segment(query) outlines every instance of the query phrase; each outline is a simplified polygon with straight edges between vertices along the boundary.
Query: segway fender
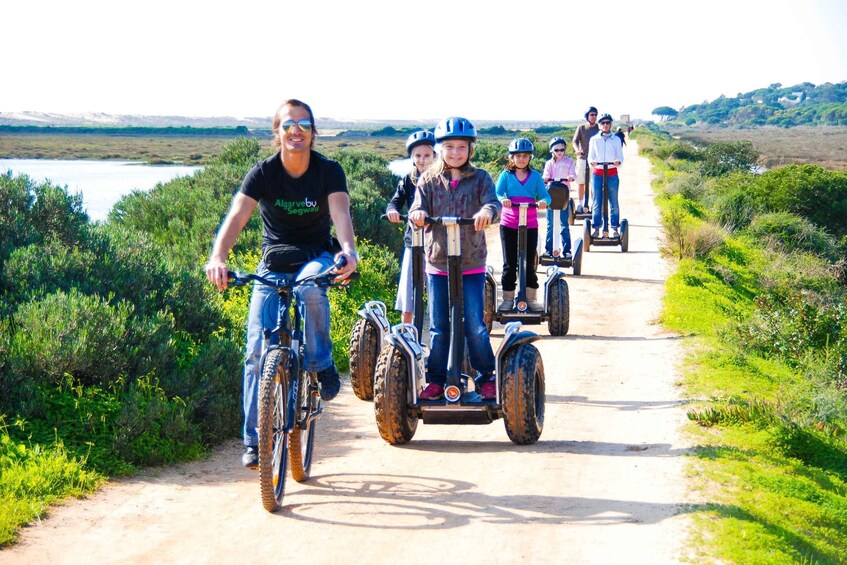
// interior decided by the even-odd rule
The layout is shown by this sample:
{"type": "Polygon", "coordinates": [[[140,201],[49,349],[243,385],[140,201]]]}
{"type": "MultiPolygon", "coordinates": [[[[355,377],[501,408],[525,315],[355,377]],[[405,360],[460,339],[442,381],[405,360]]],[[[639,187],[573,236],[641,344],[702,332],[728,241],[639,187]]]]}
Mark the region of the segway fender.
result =
{"type": "Polygon", "coordinates": [[[499,346],[496,355],[497,374],[499,375],[499,370],[503,359],[506,353],[513,348],[523,343],[530,343],[542,338],[539,335],[531,331],[522,329],[521,322],[516,321],[507,323],[505,327],[504,337],[499,346]]]}
{"type": "Polygon", "coordinates": [[[380,301],[369,301],[357,312],[361,317],[371,322],[383,337],[388,331],[390,326],[387,317],[387,309],[384,303],[380,301]]]}

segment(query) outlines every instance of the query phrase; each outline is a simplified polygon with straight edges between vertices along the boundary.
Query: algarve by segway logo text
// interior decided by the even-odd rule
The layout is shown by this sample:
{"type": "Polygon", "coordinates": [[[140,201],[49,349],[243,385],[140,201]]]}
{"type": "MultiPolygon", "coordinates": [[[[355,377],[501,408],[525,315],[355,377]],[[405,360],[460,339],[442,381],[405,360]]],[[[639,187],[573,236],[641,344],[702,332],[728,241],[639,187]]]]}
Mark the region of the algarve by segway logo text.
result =
{"type": "Polygon", "coordinates": [[[289,214],[301,216],[306,214],[317,213],[319,210],[319,206],[317,202],[304,197],[304,201],[287,201],[280,199],[275,202],[275,206],[282,208],[289,214]]]}

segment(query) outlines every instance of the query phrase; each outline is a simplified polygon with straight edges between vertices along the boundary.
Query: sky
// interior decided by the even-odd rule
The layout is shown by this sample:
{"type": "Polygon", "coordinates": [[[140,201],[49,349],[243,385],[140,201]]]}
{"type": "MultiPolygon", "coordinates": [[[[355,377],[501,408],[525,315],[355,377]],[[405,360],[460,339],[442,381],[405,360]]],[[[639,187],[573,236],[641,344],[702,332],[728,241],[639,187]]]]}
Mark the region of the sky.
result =
{"type": "Polygon", "coordinates": [[[338,119],[437,120],[453,114],[480,120],[577,121],[591,104],[604,113],[648,119],[657,106],[682,107],[779,83],[786,87],[806,81],[816,84],[847,81],[847,3],[842,0],[612,0],[576,2],[567,0],[474,1],[470,0],[292,0],[219,2],[180,0],[138,2],[0,0],[0,112],[93,113],[211,117],[271,117],[283,99],[298,98],[310,104],[317,116],[338,119]]]}

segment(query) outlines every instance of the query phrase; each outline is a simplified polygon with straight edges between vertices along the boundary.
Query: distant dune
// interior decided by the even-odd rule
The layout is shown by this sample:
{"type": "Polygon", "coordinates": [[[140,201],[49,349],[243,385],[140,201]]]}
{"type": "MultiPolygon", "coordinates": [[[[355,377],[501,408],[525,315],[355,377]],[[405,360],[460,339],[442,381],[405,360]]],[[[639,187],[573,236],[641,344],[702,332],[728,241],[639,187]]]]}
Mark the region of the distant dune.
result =
{"type": "MultiPolygon", "coordinates": [[[[94,126],[115,127],[227,127],[245,126],[252,129],[270,129],[273,116],[244,118],[224,117],[145,116],[141,115],[118,115],[99,113],[64,114],[26,111],[24,112],[0,112],[0,125],[58,127],[90,127],[94,126]]],[[[316,120],[318,128],[325,130],[366,129],[375,129],[387,126],[403,127],[424,126],[433,127],[439,118],[414,120],[402,119],[369,120],[349,119],[338,119],[318,116],[316,120]]],[[[520,129],[533,128],[546,125],[561,125],[575,123],[571,121],[517,121],[473,120],[476,127],[487,127],[498,125],[511,129],[520,129]]]]}

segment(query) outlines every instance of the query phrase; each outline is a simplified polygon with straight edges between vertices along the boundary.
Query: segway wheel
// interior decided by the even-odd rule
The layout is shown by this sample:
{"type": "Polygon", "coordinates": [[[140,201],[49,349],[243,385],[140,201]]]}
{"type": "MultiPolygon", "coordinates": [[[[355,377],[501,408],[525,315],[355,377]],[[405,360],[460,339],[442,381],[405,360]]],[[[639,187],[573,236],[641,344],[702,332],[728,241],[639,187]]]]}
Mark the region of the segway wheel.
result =
{"type": "Polygon", "coordinates": [[[621,221],[620,234],[620,243],[622,252],[627,252],[628,250],[629,231],[628,230],[628,222],[625,218],[621,221]]]}
{"type": "Polygon", "coordinates": [[[362,400],[372,400],[374,393],[374,372],[379,351],[380,345],[377,338],[378,336],[376,328],[367,319],[359,318],[354,325],[351,334],[349,347],[350,371],[351,385],[356,396],[362,400]]]}
{"type": "Polygon", "coordinates": [[[581,268],[583,253],[583,239],[577,239],[574,247],[574,251],[572,257],[572,263],[573,273],[576,277],[581,274],[581,268]]]}
{"type": "Polygon", "coordinates": [[[568,221],[569,225],[574,225],[575,223],[576,216],[574,200],[569,198],[568,209],[568,221]]]}
{"type": "Polygon", "coordinates": [[[549,289],[549,299],[548,303],[549,307],[548,330],[551,336],[558,336],[567,335],[569,328],[569,289],[566,281],[563,277],[559,277],[552,285],[549,289]]]}
{"type": "Polygon", "coordinates": [[[543,363],[540,353],[531,343],[522,343],[507,353],[502,367],[501,394],[505,428],[510,440],[519,445],[533,444],[540,438],[543,428],[545,409],[545,380],[543,363]]]}
{"type": "Polygon", "coordinates": [[[585,252],[590,252],[591,242],[592,244],[591,233],[591,219],[586,219],[584,223],[583,235],[584,249],[585,252]]]}
{"type": "Polygon", "coordinates": [[[417,416],[411,413],[408,407],[410,396],[410,373],[405,357],[392,345],[386,345],[382,350],[377,361],[374,386],[374,406],[377,425],[381,436],[388,443],[394,445],[407,443],[413,437],[417,427],[418,420],[417,416]]]}
{"type": "Polygon", "coordinates": [[[490,276],[486,276],[484,287],[484,313],[483,311],[484,322],[489,332],[491,331],[496,313],[496,283],[490,276]]]}

